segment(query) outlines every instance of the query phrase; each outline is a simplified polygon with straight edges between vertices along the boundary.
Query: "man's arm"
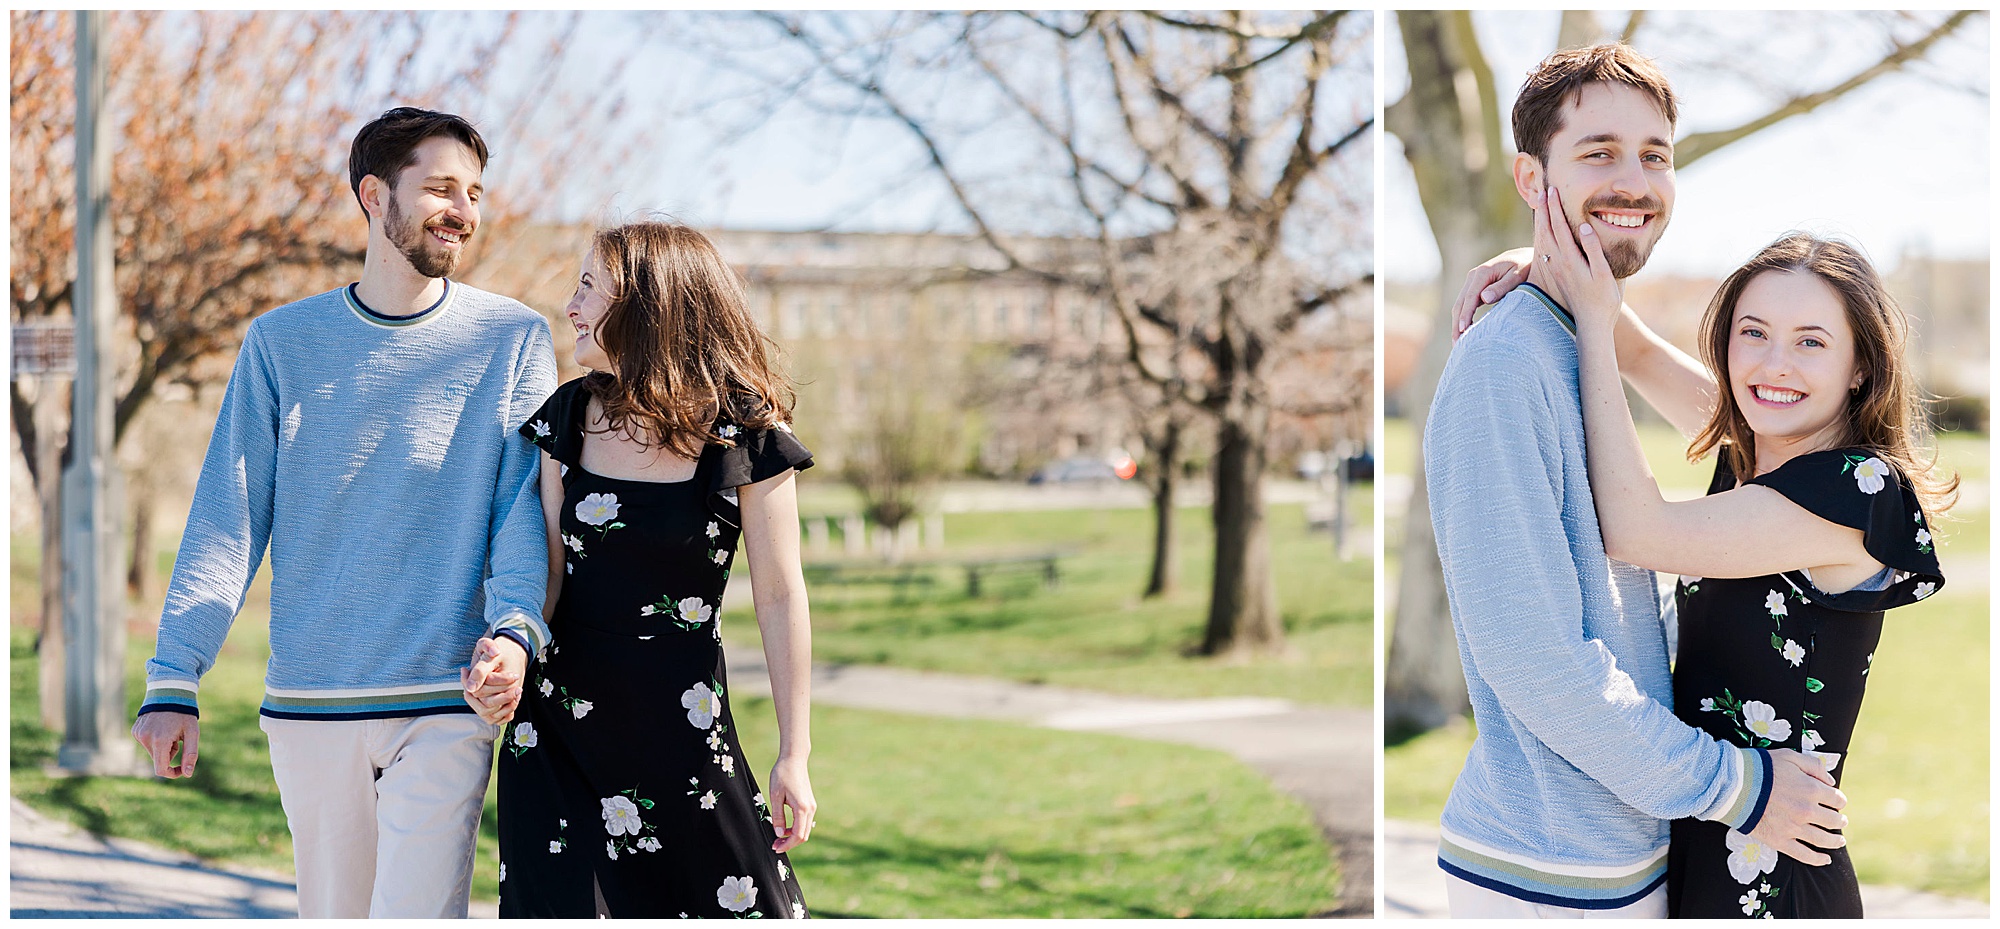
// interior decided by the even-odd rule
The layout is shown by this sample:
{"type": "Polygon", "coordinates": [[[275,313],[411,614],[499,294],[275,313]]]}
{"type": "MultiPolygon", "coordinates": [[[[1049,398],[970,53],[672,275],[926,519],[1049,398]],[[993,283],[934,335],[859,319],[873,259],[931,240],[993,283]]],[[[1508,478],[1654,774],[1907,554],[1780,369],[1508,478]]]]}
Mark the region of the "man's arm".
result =
{"type": "Polygon", "coordinates": [[[196,752],[199,680],[213,664],[266,550],[272,525],[279,421],[277,392],[259,327],[253,323],[240,349],[210,441],[164,605],[153,658],[147,662],[147,689],[133,733],[154,757],[157,774],[169,777],[192,775],[196,752]],[[182,748],[182,764],[167,764],[177,744],[182,748]]]}
{"type": "Polygon", "coordinates": [[[517,429],[548,397],[555,388],[552,344],[547,324],[537,318],[516,364],[489,524],[489,567],[485,590],[486,624],[489,638],[512,640],[530,657],[540,653],[551,637],[542,617],[549,566],[549,548],[538,480],[540,453],[517,429]]]}
{"type": "Polygon", "coordinates": [[[1582,594],[1561,518],[1560,464],[1548,451],[1559,447],[1547,396],[1505,344],[1484,338],[1460,345],[1475,356],[1455,360],[1453,381],[1434,404],[1425,449],[1434,524],[1450,596],[1479,676],[1536,738],[1633,807],[1663,819],[1694,816],[1749,831],[1762,813],[1771,771],[1768,753],[1724,745],[1680,721],[1668,709],[1641,692],[1604,645],[1582,635],[1582,594]]]}

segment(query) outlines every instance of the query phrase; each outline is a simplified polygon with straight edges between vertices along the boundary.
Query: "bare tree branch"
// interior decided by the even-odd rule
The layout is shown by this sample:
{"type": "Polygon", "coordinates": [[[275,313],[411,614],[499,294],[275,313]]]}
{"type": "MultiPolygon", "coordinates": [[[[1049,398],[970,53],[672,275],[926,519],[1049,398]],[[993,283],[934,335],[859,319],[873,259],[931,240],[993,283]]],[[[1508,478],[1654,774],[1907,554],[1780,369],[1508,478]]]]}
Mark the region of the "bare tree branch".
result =
{"type": "Polygon", "coordinates": [[[1901,68],[1926,54],[1931,47],[1957,30],[1979,11],[1960,10],[1914,42],[1895,42],[1889,52],[1874,64],[1839,84],[1822,91],[1793,97],[1767,113],[1732,128],[1690,134],[1675,144],[1675,163],[1678,168],[1683,168],[1725,146],[1788,118],[1807,113],[1839,98],[1883,75],[1901,68]]]}

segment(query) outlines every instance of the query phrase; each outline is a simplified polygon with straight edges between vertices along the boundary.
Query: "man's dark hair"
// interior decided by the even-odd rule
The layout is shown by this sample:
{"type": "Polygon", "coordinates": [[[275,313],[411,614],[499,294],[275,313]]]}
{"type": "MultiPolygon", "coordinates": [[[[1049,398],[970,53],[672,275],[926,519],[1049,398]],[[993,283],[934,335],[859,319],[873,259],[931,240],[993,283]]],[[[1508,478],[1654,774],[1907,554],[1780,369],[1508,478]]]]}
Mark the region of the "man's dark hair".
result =
{"type": "Polygon", "coordinates": [[[372,174],[392,184],[401,171],[416,162],[415,149],[426,139],[436,136],[451,136],[475,152],[482,172],[488,161],[488,150],[480,134],[467,120],[456,115],[410,107],[397,107],[386,112],[366,125],[357,133],[352,144],[349,163],[350,185],[360,204],[359,184],[364,177],[372,174]]]}
{"type": "Polygon", "coordinates": [[[1584,87],[1595,82],[1629,86],[1654,99],[1671,128],[1677,123],[1677,101],[1664,74],[1653,62],[1620,42],[1558,51],[1544,59],[1528,77],[1517,98],[1512,111],[1512,123],[1517,150],[1533,156],[1546,167],[1551,140],[1564,121],[1563,107],[1580,97],[1584,87]]]}

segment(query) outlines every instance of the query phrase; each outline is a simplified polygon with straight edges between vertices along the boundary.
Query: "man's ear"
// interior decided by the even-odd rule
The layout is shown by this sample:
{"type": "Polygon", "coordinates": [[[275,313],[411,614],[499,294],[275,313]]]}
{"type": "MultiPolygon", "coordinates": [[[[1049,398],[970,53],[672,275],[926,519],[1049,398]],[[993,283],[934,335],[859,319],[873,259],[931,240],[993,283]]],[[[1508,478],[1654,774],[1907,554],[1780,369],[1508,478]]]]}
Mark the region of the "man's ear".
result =
{"type": "Polygon", "coordinates": [[[1517,152],[1511,168],[1518,195],[1532,208],[1539,208],[1542,196],[1546,183],[1545,170],[1539,159],[1527,152],[1517,152]]]}
{"type": "Polygon", "coordinates": [[[384,215],[388,190],[386,183],[376,175],[368,174],[361,179],[358,190],[358,197],[365,211],[372,220],[380,218],[384,215]]]}

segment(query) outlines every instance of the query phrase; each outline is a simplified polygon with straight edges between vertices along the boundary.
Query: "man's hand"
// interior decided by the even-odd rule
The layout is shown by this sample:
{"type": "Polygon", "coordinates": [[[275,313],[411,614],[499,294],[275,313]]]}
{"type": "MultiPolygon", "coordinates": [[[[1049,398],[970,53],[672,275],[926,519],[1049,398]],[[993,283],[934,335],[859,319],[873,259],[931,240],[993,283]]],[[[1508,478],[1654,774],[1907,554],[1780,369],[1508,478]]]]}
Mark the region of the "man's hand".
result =
{"type": "Polygon", "coordinates": [[[1820,866],[1830,863],[1830,857],[1812,848],[1835,849],[1845,846],[1845,837],[1826,830],[1845,828],[1848,819],[1838,811],[1845,807],[1847,799],[1833,784],[1833,779],[1819,759],[1787,749],[1770,750],[1773,762],[1774,783],[1765,812],[1750,837],[1807,865],[1820,866]]]}
{"type": "Polygon", "coordinates": [[[476,643],[469,667],[460,670],[466,701],[482,719],[497,725],[504,724],[512,719],[521,697],[528,660],[525,650],[512,637],[483,637],[476,643]]]}
{"type": "Polygon", "coordinates": [[[153,761],[156,775],[165,778],[192,777],[198,756],[199,728],[197,716],[185,713],[162,711],[140,715],[132,728],[132,735],[149,753],[153,761]],[[179,764],[170,764],[177,752],[179,757],[179,764]]]}

